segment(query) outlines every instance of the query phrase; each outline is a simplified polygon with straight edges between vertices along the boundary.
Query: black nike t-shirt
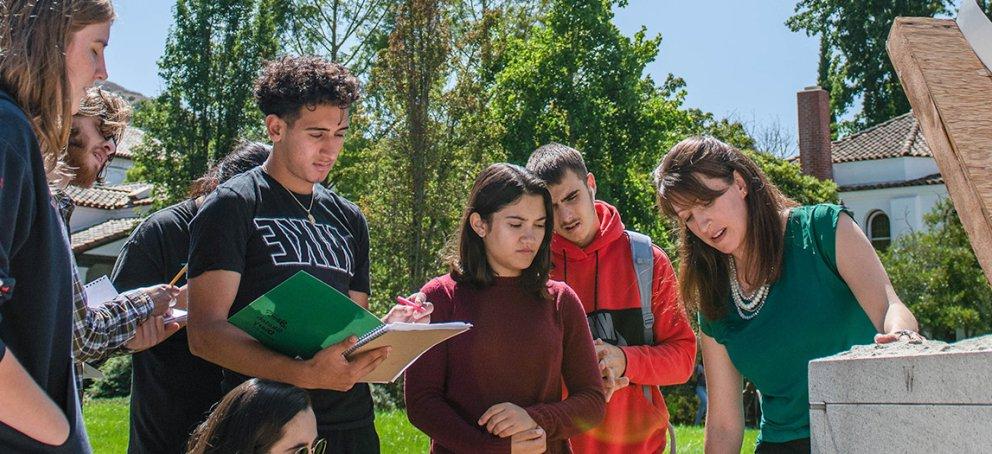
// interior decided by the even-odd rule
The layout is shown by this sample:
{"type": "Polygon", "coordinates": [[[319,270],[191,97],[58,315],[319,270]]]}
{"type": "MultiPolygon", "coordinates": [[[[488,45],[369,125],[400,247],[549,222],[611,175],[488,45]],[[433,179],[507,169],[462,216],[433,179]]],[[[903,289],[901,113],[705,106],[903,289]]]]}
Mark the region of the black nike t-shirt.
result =
{"type": "MultiPolygon", "coordinates": [[[[310,206],[310,195],[293,194],[259,167],[232,179],[219,187],[205,202],[191,223],[191,239],[188,276],[192,279],[207,271],[224,270],[241,273],[240,284],[230,312],[231,315],[302,269],[345,294],[349,291],[370,293],[369,268],[369,239],[366,219],[357,206],[333,192],[319,185],[314,188],[311,213],[316,221],[311,223],[303,206],[310,206]]],[[[374,417],[373,404],[368,384],[357,384],[350,391],[310,390],[320,432],[348,429],[371,425],[374,417]]],[[[247,377],[225,370],[224,389],[232,389],[247,377]]]]}
{"type": "MultiPolygon", "coordinates": [[[[132,354],[132,375],[130,419],[129,453],[168,454],[184,453],[189,436],[199,423],[205,420],[211,406],[223,397],[221,386],[222,375],[220,367],[195,356],[189,351],[186,329],[181,330],[151,349],[132,354]]],[[[187,262],[189,247],[189,225],[197,211],[196,204],[190,199],[152,214],[136,228],[121,251],[112,273],[112,280],[117,289],[128,290],[170,282],[187,262]]],[[[186,285],[183,277],[176,285],[186,285]]]]}

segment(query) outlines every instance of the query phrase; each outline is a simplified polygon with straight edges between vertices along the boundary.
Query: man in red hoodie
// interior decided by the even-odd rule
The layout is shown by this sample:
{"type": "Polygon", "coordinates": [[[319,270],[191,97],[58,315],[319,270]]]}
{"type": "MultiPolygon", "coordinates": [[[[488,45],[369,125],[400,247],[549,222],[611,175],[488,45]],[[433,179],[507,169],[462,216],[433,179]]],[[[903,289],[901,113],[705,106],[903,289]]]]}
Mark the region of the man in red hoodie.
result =
{"type": "Polygon", "coordinates": [[[675,273],[667,256],[644,235],[626,230],[616,208],[604,202],[595,200],[596,182],[593,174],[588,172],[581,154],[575,149],[553,142],[534,150],[526,167],[549,184],[554,208],[555,231],[552,242],[553,267],[550,278],[566,282],[576,291],[585,309],[596,345],[608,401],[606,417],[602,424],[570,440],[574,452],[603,454],[658,453],[664,449],[669,416],[665,402],[658,387],[684,383],[691,377],[696,353],[696,339],[679,300],[675,273]],[[650,299],[642,299],[642,293],[650,292],[650,299]],[[638,279],[638,272],[652,279],[638,279]]]}

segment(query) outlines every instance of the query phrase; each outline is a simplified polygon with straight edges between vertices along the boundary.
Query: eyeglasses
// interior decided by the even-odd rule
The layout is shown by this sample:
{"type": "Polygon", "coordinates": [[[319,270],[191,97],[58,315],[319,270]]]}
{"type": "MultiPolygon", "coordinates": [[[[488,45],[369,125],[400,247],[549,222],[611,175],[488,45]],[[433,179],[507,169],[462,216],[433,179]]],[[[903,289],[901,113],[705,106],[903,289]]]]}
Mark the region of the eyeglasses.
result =
{"type": "Polygon", "coordinates": [[[327,442],[326,439],[321,438],[316,440],[315,440],[312,446],[306,447],[302,447],[296,450],[294,454],[324,454],[326,449],[327,442]]]}

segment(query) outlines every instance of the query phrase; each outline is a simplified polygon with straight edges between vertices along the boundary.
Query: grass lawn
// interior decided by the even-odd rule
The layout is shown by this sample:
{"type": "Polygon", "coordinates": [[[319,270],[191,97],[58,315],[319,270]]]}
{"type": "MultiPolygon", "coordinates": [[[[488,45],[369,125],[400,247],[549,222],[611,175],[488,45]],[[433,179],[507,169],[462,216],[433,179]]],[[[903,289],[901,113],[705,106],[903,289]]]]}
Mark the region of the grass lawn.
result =
{"type": "MultiPolygon", "coordinates": [[[[84,416],[90,440],[93,446],[95,454],[117,454],[126,452],[128,437],[128,398],[118,399],[97,399],[87,401],[84,407],[84,416]]],[[[378,413],[376,419],[376,426],[382,442],[382,450],[383,454],[400,453],[416,453],[427,452],[428,440],[425,435],[410,425],[402,411],[378,413]]],[[[703,453],[703,432],[700,426],[678,426],[676,430],[678,453],[703,453]]],[[[742,452],[752,452],[757,431],[756,430],[747,430],[742,452]]]]}

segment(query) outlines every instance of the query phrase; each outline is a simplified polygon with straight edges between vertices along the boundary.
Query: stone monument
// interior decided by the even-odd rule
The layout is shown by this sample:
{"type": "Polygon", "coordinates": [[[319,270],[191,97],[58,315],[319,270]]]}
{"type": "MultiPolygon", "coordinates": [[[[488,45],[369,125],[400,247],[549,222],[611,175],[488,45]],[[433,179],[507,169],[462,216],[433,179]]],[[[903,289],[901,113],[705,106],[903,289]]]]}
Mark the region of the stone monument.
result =
{"type": "MultiPolygon", "coordinates": [[[[847,352],[809,363],[811,442],[814,453],[865,453],[888,452],[925,453],[992,453],[992,335],[949,344],[929,341],[921,344],[898,343],[887,345],[859,346],[847,352]]],[[[893,24],[886,48],[936,161],[986,277],[992,282],[992,105],[992,25],[973,0],[964,0],[957,21],[926,18],[900,18],[893,24]]]]}

